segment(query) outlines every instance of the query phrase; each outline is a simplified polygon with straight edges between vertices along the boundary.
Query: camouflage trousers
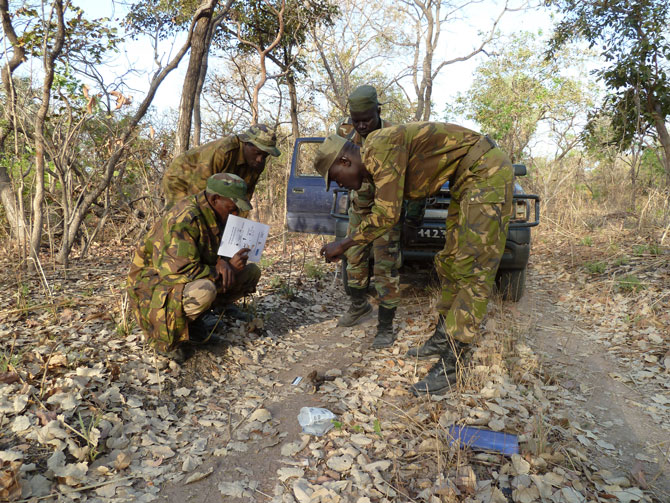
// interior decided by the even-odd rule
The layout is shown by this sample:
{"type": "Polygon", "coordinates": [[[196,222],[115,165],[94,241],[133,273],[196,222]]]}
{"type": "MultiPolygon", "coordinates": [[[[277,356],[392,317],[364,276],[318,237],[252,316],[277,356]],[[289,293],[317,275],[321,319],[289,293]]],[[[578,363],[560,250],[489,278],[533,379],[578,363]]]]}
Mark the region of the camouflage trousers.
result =
{"type": "Polygon", "coordinates": [[[465,180],[452,196],[446,221],[446,241],[444,249],[435,256],[435,266],[441,281],[441,295],[436,310],[445,317],[446,332],[455,339],[464,343],[471,343],[477,335],[477,329],[486,312],[488,301],[505,245],[508,227],[513,207],[513,168],[507,156],[499,148],[493,148],[473,165],[465,180]]]}
{"type": "Polygon", "coordinates": [[[224,293],[221,292],[220,285],[218,286],[212,281],[208,279],[198,279],[185,285],[182,298],[182,305],[183,311],[189,321],[193,321],[200,315],[209,309],[213,306],[224,306],[232,303],[244,296],[255,291],[256,287],[261,275],[260,268],[254,264],[247,264],[243,270],[236,274],[235,280],[230,290],[224,293]]]}
{"type": "MultiPolygon", "coordinates": [[[[346,251],[347,265],[347,278],[349,287],[364,289],[368,288],[369,280],[370,259],[372,255],[374,264],[373,269],[375,287],[381,305],[388,308],[398,307],[400,301],[398,268],[400,258],[399,253],[401,226],[399,222],[388,232],[371,243],[363,245],[354,245],[346,251]]],[[[361,222],[362,215],[369,211],[374,202],[374,189],[371,183],[364,182],[358,191],[352,191],[352,203],[349,209],[349,225],[347,235],[351,235],[361,222]]]]}

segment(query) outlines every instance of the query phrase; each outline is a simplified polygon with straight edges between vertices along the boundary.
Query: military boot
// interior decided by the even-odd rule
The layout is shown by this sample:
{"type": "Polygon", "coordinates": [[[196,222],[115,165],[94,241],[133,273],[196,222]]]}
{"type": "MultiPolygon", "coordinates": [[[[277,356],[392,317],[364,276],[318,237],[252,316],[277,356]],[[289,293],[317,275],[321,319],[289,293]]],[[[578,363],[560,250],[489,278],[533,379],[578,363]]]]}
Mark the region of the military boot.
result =
{"type": "Polygon", "coordinates": [[[445,327],[444,315],[439,315],[438,321],[433,335],[421,346],[417,348],[411,348],[407,351],[406,356],[408,358],[413,358],[424,359],[439,355],[450,351],[450,344],[447,338],[445,327]]]}
{"type": "Polygon", "coordinates": [[[366,315],[372,311],[372,307],[367,300],[366,288],[354,288],[350,287],[351,304],[349,310],[339,320],[337,326],[344,327],[350,327],[356,324],[366,315]]]}
{"type": "Polygon", "coordinates": [[[412,386],[411,391],[416,397],[426,393],[431,394],[440,393],[449,389],[457,383],[458,369],[462,368],[463,360],[469,345],[455,341],[454,340],[454,347],[447,353],[440,355],[438,362],[433,365],[424,378],[412,386]]]}
{"type": "Polygon", "coordinates": [[[372,344],[373,349],[391,347],[396,339],[396,335],[393,329],[393,320],[395,315],[396,307],[388,308],[381,305],[380,304],[378,314],[378,323],[376,336],[372,344]]]}
{"type": "Polygon", "coordinates": [[[189,322],[189,342],[195,344],[219,344],[223,342],[223,339],[218,335],[214,333],[214,330],[222,325],[220,318],[210,312],[205,312],[193,321],[189,322]]]}

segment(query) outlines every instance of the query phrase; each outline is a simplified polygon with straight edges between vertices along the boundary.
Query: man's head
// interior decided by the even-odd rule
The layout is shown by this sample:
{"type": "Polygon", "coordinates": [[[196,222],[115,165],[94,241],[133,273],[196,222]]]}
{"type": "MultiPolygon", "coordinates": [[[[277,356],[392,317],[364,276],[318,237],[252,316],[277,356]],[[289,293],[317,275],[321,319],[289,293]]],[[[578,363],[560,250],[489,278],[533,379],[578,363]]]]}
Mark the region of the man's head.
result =
{"type": "Polygon", "coordinates": [[[280,152],[276,147],[276,135],[264,124],[251,125],[247,130],[245,130],[237,136],[243,144],[242,146],[245,163],[254,169],[260,171],[264,169],[268,154],[278,158],[280,152]]]}
{"type": "Polygon", "coordinates": [[[240,211],[250,211],[252,207],[247,198],[247,185],[242,178],[234,174],[228,173],[217,173],[207,179],[206,196],[210,204],[214,210],[220,222],[225,225],[229,214],[238,215],[240,211]]]}
{"type": "Polygon", "coordinates": [[[341,187],[353,190],[359,190],[367,173],[360,157],[360,148],[356,145],[337,135],[331,135],[324,140],[317,151],[314,163],[314,168],[323,176],[326,181],[326,190],[328,190],[332,179],[341,187]]]}
{"type": "Polygon", "coordinates": [[[378,101],[376,89],[372,86],[368,85],[364,85],[356,88],[349,96],[348,101],[351,121],[355,130],[365,139],[369,133],[381,128],[381,109],[378,101]]]}

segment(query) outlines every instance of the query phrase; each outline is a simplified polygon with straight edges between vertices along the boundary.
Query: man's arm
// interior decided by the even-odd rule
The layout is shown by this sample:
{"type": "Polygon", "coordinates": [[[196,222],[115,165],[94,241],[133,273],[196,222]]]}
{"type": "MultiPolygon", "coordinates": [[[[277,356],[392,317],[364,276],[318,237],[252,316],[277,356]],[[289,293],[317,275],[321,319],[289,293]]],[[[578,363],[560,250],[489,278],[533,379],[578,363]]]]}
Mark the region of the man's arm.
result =
{"type": "Polygon", "coordinates": [[[386,134],[390,130],[381,129],[366,145],[363,155],[363,160],[366,169],[372,176],[375,189],[374,204],[369,213],[362,215],[362,220],[356,231],[351,237],[355,243],[362,244],[371,242],[383,235],[395,225],[401,217],[404,192],[405,179],[407,171],[408,157],[403,135],[399,132],[391,130],[392,135],[386,134]]]}

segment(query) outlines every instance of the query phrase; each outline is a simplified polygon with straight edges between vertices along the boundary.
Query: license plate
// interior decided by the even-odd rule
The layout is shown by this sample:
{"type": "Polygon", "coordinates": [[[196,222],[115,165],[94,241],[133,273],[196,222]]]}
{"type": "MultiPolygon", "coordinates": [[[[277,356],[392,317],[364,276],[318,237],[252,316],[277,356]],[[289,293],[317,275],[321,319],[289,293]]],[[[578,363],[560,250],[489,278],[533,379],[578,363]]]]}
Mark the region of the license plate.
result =
{"type": "Polygon", "coordinates": [[[446,229],[434,228],[418,228],[416,234],[417,240],[444,240],[446,236],[446,229]]]}

